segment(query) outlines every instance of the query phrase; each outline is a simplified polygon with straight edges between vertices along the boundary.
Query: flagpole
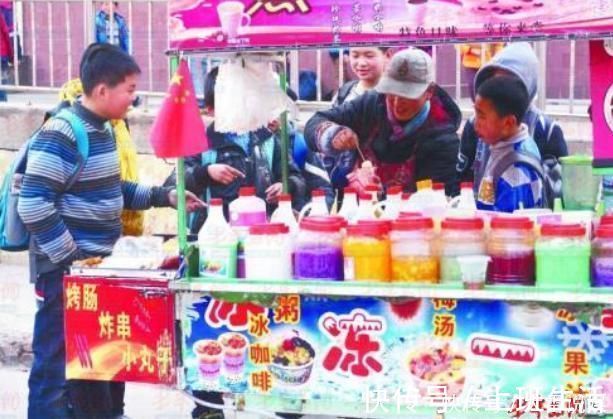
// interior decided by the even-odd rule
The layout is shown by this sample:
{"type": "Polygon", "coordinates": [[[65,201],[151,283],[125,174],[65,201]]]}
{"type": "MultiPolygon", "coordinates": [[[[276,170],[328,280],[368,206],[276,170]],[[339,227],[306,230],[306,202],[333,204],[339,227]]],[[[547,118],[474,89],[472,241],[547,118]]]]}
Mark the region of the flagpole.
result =
{"type": "MultiPolygon", "coordinates": [[[[177,234],[180,253],[185,257],[187,249],[187,233],[186,210],[185,176],[184,159],[183,157],[178,157],[176,161],[176,174],[177,206],[178,228],[177,234]]],[[[172,75],[176,73],[179,63],[179,57],[175,55],[171,57],[170,67],[172,75]]]]}
{"type": "MultiPolygon", "coordinates": [[[[281,155],[282,173],[283,193],[289,193],[289,187],[288,183],[289,173],[289,144],[287,120],[287,111],[284,111],[281,115],[280,127],[281,129],[281,155]]],[[[284,57],[280,72],[280,81],[281,89],[286,93],[287,85],[287,81],[286,66],[287,60],[284,52],[284,57]]]]}

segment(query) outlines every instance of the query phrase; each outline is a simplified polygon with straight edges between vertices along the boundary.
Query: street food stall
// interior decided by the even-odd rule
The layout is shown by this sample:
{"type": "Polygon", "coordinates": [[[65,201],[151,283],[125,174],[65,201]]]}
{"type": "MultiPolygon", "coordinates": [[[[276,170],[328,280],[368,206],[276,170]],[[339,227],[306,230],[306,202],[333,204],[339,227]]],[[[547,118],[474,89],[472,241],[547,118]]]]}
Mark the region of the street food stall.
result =
{"type": "MultiPolygon", "coordinates": [[[[175,384],[188,393],[199,390],[216,391],[234,396],[234,408],[249,411],[367,417],[429,417],[439,413],[465,418],[486,414],[496,417],[569,417],[613,413],[613,287],[590,280],[590,255],[594,213],[585,222],[544,227],[537,216],[510,221],[472,217],[398,219],[391,229],[382,225],[349,225],[332,217],[302,221],[297,237],[275,224],[248,229],[259,254],[249,263],[262,269],[289,264],[295,277],[224,278],[223,263],[203,263],[203,251],[187,241],[185,207],[179,199],[178,246],[184,261],[179,271],[140,272],[135,280],[128,272],[107,272],[106,278],[94,270],[75,269],[66,279],[67,378],[111,379],[175,384]],[[485,281],[486,274],[512,266],[527,273],[528,283],[485,281]],[[531,246],[519,256],[509,250],[517,235],[505,235],[511,229],[531,246]],[[425,272],[434,272],[434,278],[424,278],[425,272]]],[[[244,60],[256,52],[260,60],[279,61],[270,51],[358,46],[400,46],[447,43],[590,38],[595,167],[606,174],[613,157],[611,98],[613,79],[613,4],[611,0],[566,1],[389,1],[385,0],[201,1],[169,0],[170,54],[176,62],[190,53],[244,60]]],[[[595,236],[604,261],[610,234],[607,229],[595,236]]],[[[178,196],[184,196],[183,159],[177,159],[178,196]]],[[[564,210],[543,218],[563,219],[564,210]]],[[[284,69],[280,70],[281,86],[285,86],[284,69]]],[[[282,124],[287,151],[286,120],[282,124]]]]}

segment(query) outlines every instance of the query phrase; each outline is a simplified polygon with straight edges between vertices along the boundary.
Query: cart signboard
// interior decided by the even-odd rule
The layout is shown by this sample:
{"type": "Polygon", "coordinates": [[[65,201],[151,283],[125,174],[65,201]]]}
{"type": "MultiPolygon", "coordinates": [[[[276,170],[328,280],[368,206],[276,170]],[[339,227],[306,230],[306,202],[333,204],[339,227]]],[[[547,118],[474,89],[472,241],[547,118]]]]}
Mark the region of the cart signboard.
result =
{"type": "Polygon", "coordinates": [[[610,36],[613,32],[613,0],[343,0],[169,0],[169,37],[171,50],[231,50],[308,48],[366,44],[373,45],[404,45],[414,43],[464,42],[472,40],[510,40],[514,38],[581,37],[610,36]]]}
{"type": "Polygon", "coordinates": [[[115,381],[125,381],[174,384],[176,380],[174,327],[173,318],[174,299],[165,282],[145,280],[70,276],[65,276],[64,281],[65,335],[66,343],[66,378],[71,379],[81,379],[115,381]]]}
{"type": "Polygon", "coordinates": [[[194,293],[181,299],[183,362],[187,388],[194,390],[211,390],[269,397],[273,400],[313,400],[335,406],[335,414],[354,416],[359,413],[411,415],[412,409],[428,406],[448,411],[508,412],[518,417],[532,409],[541,409],[544,418],[556,408],[567,418],[571,414],[598,414],[613,410],[613,355],[613,308],[597,304],[583,305],[442,299],[382,299],[358,297],[333,298],[316,296],[280,295],[266,303],[251,302],[237,303],[194,293]],[[358,405],[357,409],[343,411],[344,406],[358,405]]]}

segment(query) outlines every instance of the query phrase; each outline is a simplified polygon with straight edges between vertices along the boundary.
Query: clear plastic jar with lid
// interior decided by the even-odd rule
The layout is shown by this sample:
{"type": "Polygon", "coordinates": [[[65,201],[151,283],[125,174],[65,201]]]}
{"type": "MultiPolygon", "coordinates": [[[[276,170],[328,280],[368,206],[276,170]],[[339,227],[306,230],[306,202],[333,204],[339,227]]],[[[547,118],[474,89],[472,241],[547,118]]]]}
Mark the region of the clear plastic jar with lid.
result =
{"type": "Polygon", "coordinates": [[[544,224],[541,229],[541,236],[537,241],[535,248],[536,258],[536,274],[537,286],[541,287],[558,289],[563,288],[585,288],[590,286],[589,266],[590,262],[590,243],[586,236],[586,228],[581,224],[544,224]]]}
{"type": "Polygon", "coordinates": [[[385,222],[369,221],[347,226],[347,234],[343,242],[344,268],[345,280],[389,281],[391,274],[389,230],[389,224],[385,222]]]}
{"type": "Polygon", "coordinates": [[[486,236],[484,230],[484,221],[480,218],[446,218],[441,224],[441,230],[438,249],[440,257],[440,277],[442,283],[462,283],[462,277],[461,269],[459,264],[458,257],[463,256],[481,256],[486,255],[486,236]]]}
{"type": "Polygon", "coordinates": [[[490,258],[487,273],[487,284],[514,285],[534,285],[535,281],[534,234],[534,223],[527,217],[497,217],[491,220],[490,236],[488,242],[488,254],[490,258]]]}
{"type": "Polygon", "coordinates": [[[300,229],[295,246],[294,259],[294,278],[301,280],[320,280],[339,281],[343,280],[343,264],[341,223],[333,218],[321,217],[313,219],[306,217],[300,224],[300,229]]]}
{"type": "Polygon", "coordinates": [[[418,217],[400,219],[393,223],[391,235],[392,249],[392,282],[418,282],[435,283],[439,282],[439,261],[435,249],[434,224],[432,218],[418,217]]]}
{"type": "Polygon", "coordinates": [[[603,225],[598,228],[595,238],[592,242],[591,263],[591,283],[593,287],[613,287],[613,223],[603,225]]]}
{"type": "Polygon", "coordinates": [[[245,256],[246,276],[247,279],[269,280],[287,280],[291,279],[292,273],[292,256],[293,246],[289,229],[285,224],[274,223],[270,224],[254,225],[249,228],[249,234],[245,240],[244,247],[245,256]]]}

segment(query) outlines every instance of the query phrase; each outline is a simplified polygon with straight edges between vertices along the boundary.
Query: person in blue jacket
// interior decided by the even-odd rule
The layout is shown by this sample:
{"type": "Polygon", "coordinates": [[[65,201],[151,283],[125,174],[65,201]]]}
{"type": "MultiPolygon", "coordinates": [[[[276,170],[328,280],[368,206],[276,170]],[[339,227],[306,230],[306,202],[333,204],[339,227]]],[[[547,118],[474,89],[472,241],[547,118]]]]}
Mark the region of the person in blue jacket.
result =
{"type": "Polygon", "coordinates": [[[103,43],[110,43],[118,46],[127,53],[131,53],[130,48],[129,30],[125,18],[118,12],[118,2],[112,2],[112,11],[109,2],[103,2],[95,17],[96,38],[96,42],[103,43]],[[111,25],[111,13],[113,14],[114,20],[113,25],[111,25]]]}
{"type": "MultiPolygon", "coordinates": [[[[531,103],[523,118],[522,122],[526,124],[529,133],[535,142],[542,159],[554,157],[555,159],[568,155],[568,149],[562,130],[555,120],[547,116],[532,103],[537,93],[538,87],[538,59],[529,43],[525,42],[510,43],[498,53],[494,57],[491,61],[479,70],[475,77],[475,92],[486,81],[493,77],[506,76],[513,77],[520,81],[528,92],[531,103]]],[[[462,133],[456,169],[461,180],[466,181],[472,180],[474,167],[481,165],[488,157],[488,147],[483,141],[479,141],[473,117],[466,122],[462,133]]]]}
{"type": "Polygon", "coordinates": [[[489,79],[479,86],[475,101],[475,114],[474,127],[480,138],[489,150],[489,158],[476,168],[474,174],[477,193],[477,209],[512,213],[516,209],[538,208],[543,206],[544,186],[538,171],[541,157],[537,147],[530,134],[527,125],[522,122],[530,103],[529,95],[523,84],[517,78],[504,76],[489,79]]]}

